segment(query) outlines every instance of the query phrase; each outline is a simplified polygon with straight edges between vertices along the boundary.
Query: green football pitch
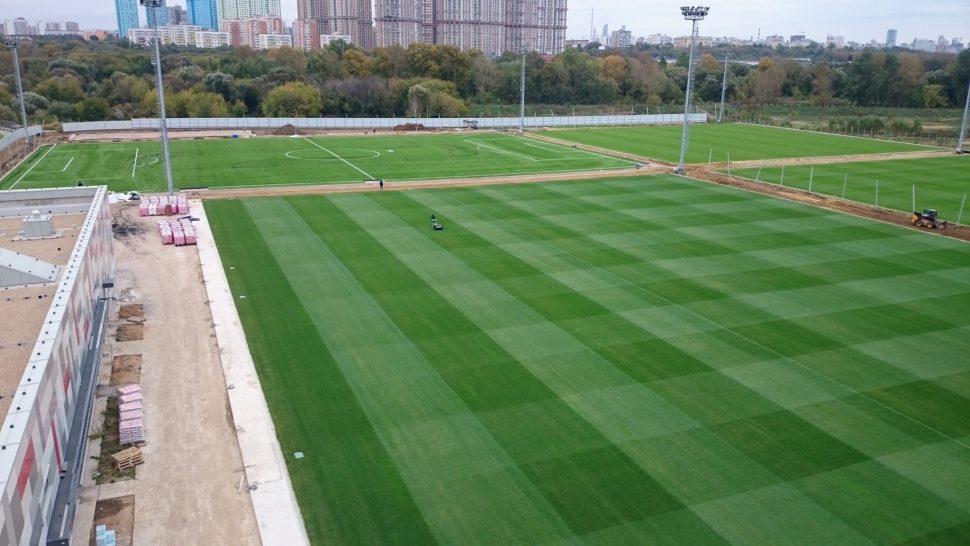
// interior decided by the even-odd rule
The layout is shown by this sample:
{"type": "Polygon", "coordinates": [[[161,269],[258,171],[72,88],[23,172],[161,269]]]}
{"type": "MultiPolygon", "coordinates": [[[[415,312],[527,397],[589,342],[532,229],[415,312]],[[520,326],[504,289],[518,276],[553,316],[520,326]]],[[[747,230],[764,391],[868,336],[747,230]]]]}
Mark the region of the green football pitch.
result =
{"type": "MultiPolygon", "coordinates": [[[[273,138],[171,141],[171,152],[174,184],[178,188],[344,183],[383,180],[387,181],[528,174],[574,171],[597,171],[632,167],[631,162],[589,152],[509,135],[488,132],[453,135],[405,135],[385,136],[273,138]]],[[[160,142],[61,144],[40,149],[26,162],[3,179],[0,189],[16,189],[73,185],[80,181],[86,185],[105,184],[113,191],[165,189],[160,142]]]]}
{"type": "Polygon", "coordinates": [[[970,247],[960,242],[756,194],[669,176],[545,184],[205,202],[309,533],[315,544],[566,544],[897,545],[970,544],[970,247]],[[444,223],[443,232],[429,229],[432,212],[444,223]]]}
{"type": "MultiPolygon", "coordinates": [[[[690,126],[688,151],[685,162],[695,164],[711,161],[718,162],[797,157],[813,157],[915,151],[931,149],[925,146],[863,138],[744,124],[695,124],[690,126]]],[[[641,126],[637,127],[556,130],[541,133],[551,137],[674,163],[679,160],[682,126],[641,126]]]]}
{"type": "MultiPolygon", "coordinates": [[[[965,195],[970,189],[970,155],[955,155],[946,157],[885,161],[786,166],[784,171],[779,167],[732,169],[731,174],[770,183],[808,190],[810,181],[812,192],[841,197],[852,200],[872,204],[877,202],[876,186],[878,181],[878,206],[904,211],[913,210],[913,196],[915,187],[916,209],[933,208],[939,210],[943,217],[950,220],[956,219],[965,195]]],[[[969,209],[965,218],[970,218],[969,209]]]]}

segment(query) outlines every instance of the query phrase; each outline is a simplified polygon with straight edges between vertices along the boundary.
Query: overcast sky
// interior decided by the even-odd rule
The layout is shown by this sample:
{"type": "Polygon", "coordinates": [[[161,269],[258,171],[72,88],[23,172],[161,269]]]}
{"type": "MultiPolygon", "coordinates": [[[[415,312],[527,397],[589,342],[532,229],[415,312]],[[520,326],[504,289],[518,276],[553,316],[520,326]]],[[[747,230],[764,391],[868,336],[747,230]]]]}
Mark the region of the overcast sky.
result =
{"type": "MultiPolygon", "coordinates": [[[[711,10],[706,20],[700,23],[700,34],[713,36],[756,37],[760,28],[762,36],[804,34],[817,41],[824,41],[827,34],[842,35],[848,40],[867,42],[871,39],[884,42],[887,28],[896,28],[899,32],[897,43],[911,42],[915,37],[935,39],[942,33],[948,40],[958,36],[970,41],[970,0],[890,0],[859,2],[846,2],[838,0],[732,0],[710,4],[711,10]]],[[[679,7],[683,2],[634,0],[569,0],[567,38],[584,38],[589,36],[591,10],[595,9],[594,22],[598,33],[606,23],[613,30],[625,25],[637,36],[659,33],[675,36],[689,34],[690,25],[680,17],[679,7]]],[[[116,28],[114,0],[1,0],[0,19],[24,17],[30,20],[70,20],[79,22],[82,28],[116,28]]],[[[289,24],[296,16],[296,0],[282,0],[284,18],[289,24]]],[[[170,5],[185,4],[185,0],[168,0],[170,5]]]]}

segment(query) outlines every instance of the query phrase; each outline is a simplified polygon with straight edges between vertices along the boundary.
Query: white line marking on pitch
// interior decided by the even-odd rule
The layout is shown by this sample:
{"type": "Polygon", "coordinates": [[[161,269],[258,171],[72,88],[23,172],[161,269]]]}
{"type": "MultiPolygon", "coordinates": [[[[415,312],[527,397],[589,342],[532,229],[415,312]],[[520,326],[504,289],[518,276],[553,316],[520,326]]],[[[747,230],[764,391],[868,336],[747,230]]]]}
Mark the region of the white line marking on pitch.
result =
{"type": "Polygon", "coordinates": [[[74,157],[72,156],[62,170],[62,172],[65,172],[73,161],[74,159],[74,157]]]}
{"type": "Polygon", "coordinates": [[[366,176],[372,180],[376,180],[374,177],[338,155],[326,148],[320,145],[305,137],[303,139],[315,146],[329,153],[335,157],[366,176]]]}
{"type": "MultiPolygon", "coordinates": [[[[618,158],[605,155],[578,148],[566,148],[562,146],[567,151],[579,152],[602,158],[617,161],[625,161],[618,158]]],[[[543,149],[546,149],[527,142],[524,144],[543,149]]],[[[515,136],[515,138],[519,138],[525,140],[529,140],[529,137],[515,136]]]]}
{"type": "Polygon", "coordinates": [[[9,189],[11,190],[15,188],[17,184],[31,172],[36,165],[43,161],[44,158],[56,147],[56,143],[50,147],[38,160],[38,161],[31,165],[30,168],[13,183],[9,189]]]}
{"type": "Polygon", "coordinates": [[[135,176],[136,169],[138,165],[137,163],[138,157],[139,149],[137,146],[136,149],[134,156],[132,172],[131,177],[134,178],[135,176]]]}
{"type": "Polygon", "coordinates": [[[476,146],[480,149],[484,148],[495,152],[510,155],[531,161],[538,161],[537,159],[527,156],[515,153],[510,151],[504,150],[497,148],[471,140],[467,139],[466,138],[465,142],[472,144],[476,146]]]}

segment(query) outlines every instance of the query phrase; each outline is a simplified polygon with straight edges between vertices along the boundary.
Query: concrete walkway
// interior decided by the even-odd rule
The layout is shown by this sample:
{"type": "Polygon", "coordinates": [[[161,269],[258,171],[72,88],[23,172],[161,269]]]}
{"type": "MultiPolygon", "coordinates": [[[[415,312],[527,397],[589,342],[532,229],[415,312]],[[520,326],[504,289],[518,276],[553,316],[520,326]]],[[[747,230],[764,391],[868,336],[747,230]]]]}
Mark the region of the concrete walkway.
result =
{"type": "Polygon", "coordinates": [[[190,204],[192,216],[199,219],[195,224],[202,270],[211,310],[233,417],[235,422],[246,476],[261,536],[265,544],[283,544],[297,546],[309,544],[302,518],[292,487],[270,415],[218,251],[201,200],[191,200],[190,204]]]}
{"type": "MultiPolygon", "coordinates": [[[[125,342],[114,341],[119,301],[114,301],[110,312],[93,429],[100,429],[112,357],[127,354],[143,354],[140,382],[144,397],[146,434],[145,463],[137,467],[136,479],[100,485],[93,484],[96,460],[86,459],[73,543],[86,545],[91,529],[96,501],[134,494],[135,498],[133,543],[137,545],[195,545],[257,546],[262,543],[249,491],[243,486],[243,464],[236,438],[236,426],[228,407],[227,390],[200,272],[199,252],[193,247],[161,246],[156,219],[138,217],[137,207],[113,206],[117,219],[139,228],[143,233],[115,238],[117,265],[115,298],[145,305],[144,340],[125,342]]],[[[89,455],[97,452],[98,439],[89,443],[89,455]]]]}

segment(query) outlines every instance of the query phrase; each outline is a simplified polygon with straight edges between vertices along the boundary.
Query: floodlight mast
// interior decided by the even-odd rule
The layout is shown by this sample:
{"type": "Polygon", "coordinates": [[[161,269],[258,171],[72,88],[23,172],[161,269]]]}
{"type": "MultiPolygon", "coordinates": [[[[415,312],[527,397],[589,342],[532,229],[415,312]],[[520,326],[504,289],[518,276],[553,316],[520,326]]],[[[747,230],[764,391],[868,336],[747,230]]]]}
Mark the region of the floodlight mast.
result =
{"type": "Polygon", "coordinates": [[[525,64],[528,51],[527,47],[523,44],[520,49],[521,57],[520,93],[520,117],[519,132],[524,134],[525,103],[525,64]]]}
{"type": "Polygon", "coordinates": [[[13,62],[15,69],[15,79],[18,92],[26,148],[29,152],[30,142],[27,117],[23,92],[19,62],[18,49],[19,41],[14,38],[10,38],[4,41],[6,47],[12,50],[13,56],[13,62]]]}
{"type": "Polygon", "coordinates": [[[681,148],[678,165],[674,172],[678,174],[685,174],[685,157],[688,139],[688,119],[692,102],[692,80],[693,66],[694,46],[697,35],[697,21],[702,20],[708,13],[710,8],[702,6],[683,6],[680,8],[685,20],[692,21],[692,29],[689,52],[688,77],[685,101],[685,111],[683,123],[681,148]]]}
{"type": "Polygon", "coordinates": [[[722,88],[720,108],[717,119],[717,123],[722,122],[725,107],[726,91],[727,78],[728,62],[728,58],[730,54],[729,52],[725,53],[724,66],[724,72],[722,80],[722,88]]]}
{"type": "Polygon", "coordinates": [[[154,36],[154,50],[156,70],[156,83],[158,94],[159,120],[163,153],[164,169],[166,177],[168,195],[173,196],[174,188],[171,167],[167,129],[164,92],[160,54],[160,44],[161,38],[158,30],[156,9],[165,5],[163,0],[139,0],[140,4],[147,8],[148,17],[154,36]]]}
{"type": "Polygon", "coordinates": [[[964,153],[964,148],[963,150],[965,136],[968,122],[968,112],[970,112],[970,81],[968,81],[968,89],[964,112],[956,152],[958,153],[964,153]]]}

